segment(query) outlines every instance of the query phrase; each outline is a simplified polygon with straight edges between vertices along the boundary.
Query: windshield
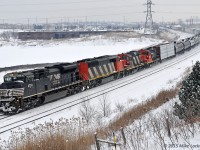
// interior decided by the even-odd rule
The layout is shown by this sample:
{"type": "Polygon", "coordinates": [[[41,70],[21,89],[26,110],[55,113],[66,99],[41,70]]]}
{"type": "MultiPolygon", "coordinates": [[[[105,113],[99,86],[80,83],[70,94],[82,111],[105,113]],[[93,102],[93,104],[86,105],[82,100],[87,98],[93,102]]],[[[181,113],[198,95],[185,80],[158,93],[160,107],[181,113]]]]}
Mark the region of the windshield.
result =
{"type": "Polygon", "coordinates": [[[7,82],[11,82],[12,81],[12,77],[4,77],[4,81],[7,82]]]}

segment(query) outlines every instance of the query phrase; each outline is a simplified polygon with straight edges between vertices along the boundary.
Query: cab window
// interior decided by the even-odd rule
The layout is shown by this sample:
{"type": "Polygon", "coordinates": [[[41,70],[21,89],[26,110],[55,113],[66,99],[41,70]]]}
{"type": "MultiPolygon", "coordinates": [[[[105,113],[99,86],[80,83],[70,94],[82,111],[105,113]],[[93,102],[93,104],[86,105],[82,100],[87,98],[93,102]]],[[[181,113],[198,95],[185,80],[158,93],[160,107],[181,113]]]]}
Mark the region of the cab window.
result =
{"type": "Polygon", "coordinates": [[[12,78],[10,77],[5,77],[4,80],[6,82],[11,82],[12,80],[12,78]]]}

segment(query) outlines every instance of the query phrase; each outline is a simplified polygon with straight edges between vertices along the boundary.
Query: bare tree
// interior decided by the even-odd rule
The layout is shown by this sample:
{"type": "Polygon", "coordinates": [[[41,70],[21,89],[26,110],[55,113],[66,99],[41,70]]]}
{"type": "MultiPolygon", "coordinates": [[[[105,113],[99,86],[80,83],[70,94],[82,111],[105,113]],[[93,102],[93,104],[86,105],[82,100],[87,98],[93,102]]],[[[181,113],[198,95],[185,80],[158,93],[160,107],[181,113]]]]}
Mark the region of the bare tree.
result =
{"type": "Polygon", "coordinates": [[[121,103],[118,102],[114,105],[116,106],[116,110],[122,112],[124,110],[125,106],[121,103]]]}
{"type": "Polygon", "coordinates": [[[9,41],[10,37],[10,33],[8,32],[3,32],[0,36],[1,36],[3,40],[8,41],[9,41]]]}
{"type": "Polygon", "coordinates": [[[95,117],[96,113],[95,107],[90,105],[89,101],[84,101],[86,102],[83,102],[79,110],[79,113],[81,117],[85,120],[86,120],[87,123],[91,122],[91,120],[95,117]]]}
{"type": "Polygon", "coordinates": [[[101,98],[100,97],[99,102],[100,110],[104,117],[110,116],[109,115],[111,111],[110,105],[111,105],[110,101],[108,99],[108,95],[107,94],[103,94],[101,98]]]}

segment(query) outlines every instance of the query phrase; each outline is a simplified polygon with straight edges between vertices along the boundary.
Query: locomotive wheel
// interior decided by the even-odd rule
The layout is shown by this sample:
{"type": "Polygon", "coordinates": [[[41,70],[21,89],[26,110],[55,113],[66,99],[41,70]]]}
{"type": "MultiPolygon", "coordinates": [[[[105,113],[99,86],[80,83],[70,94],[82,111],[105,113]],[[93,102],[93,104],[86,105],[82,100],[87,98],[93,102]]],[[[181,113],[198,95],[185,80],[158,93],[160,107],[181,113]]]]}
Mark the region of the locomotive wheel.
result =
{"type": "Polygon", "coordinates": [[[80,88],[81,92],[85,91],[87,89],[85,88],[87,87],[83,86],[81,87],[80,88]]]}
{"type": "Polygon", "coordinates": [[[19,113],[20,106],[19,105],[19,100],[15,100],[12,104],[14,108],[15,106],[15,108],[13,111],[12,109],[12,113],[16,114],[19,113]]]}
{"type": "Polygon", "coordinates": [[[76,93],[80,93],[81,91],[81,87],[77,87],[76,91],[78,92],[76,93]]]}
{"type": "Polygon", "coordinates": [[[20,109],[18,108],[14,110],[15,115],[16,114],[20,112],[20,109]]]}
{"type": "Polygon", "coordinates": [[[97,81],[97,86],[100,86],[102,82],[101,78],[100,80],[97,81]]]}
{"type": "Polygon", "coordinates": [[[45,97],[43,96],[42,95],[39,99],[39,105],[43,104],[45,100],[45,97]]]}

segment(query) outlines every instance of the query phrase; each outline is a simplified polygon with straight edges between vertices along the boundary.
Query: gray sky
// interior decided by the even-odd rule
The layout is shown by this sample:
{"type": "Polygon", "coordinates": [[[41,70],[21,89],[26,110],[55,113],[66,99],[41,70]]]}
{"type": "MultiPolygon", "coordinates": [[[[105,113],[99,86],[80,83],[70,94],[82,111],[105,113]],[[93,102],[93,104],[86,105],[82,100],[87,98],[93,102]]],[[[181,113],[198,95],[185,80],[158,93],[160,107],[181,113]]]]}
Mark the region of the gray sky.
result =
{"type": "MultiPolygon", "coordinates": [[[[46,22],[45,18],[49,18],[48,20],[49,22],[56,21],[63,21],[67,20],[72,21],[76,20],[101,21],[124,21],[128,22],[137,21],[145,21],[145,14],[142,12],[146,10],[146,6],[142,5],[147,1],[145,0],[0,0],[0,22],[7,22],[24,23],[28,22],[28,17],[30,22],[30,23],[37,22],[39,23],[46,22]]],[[[151,1],[156,4],[152,8],[155,12],[153,15],[153,19],[156,21],[175,21],[180,18],[186,19],[192,16],[200,16],[200,0],[192,0],[188,1],[182,0],[153,0],[151,1]]]]}

